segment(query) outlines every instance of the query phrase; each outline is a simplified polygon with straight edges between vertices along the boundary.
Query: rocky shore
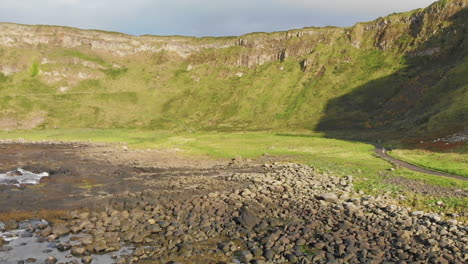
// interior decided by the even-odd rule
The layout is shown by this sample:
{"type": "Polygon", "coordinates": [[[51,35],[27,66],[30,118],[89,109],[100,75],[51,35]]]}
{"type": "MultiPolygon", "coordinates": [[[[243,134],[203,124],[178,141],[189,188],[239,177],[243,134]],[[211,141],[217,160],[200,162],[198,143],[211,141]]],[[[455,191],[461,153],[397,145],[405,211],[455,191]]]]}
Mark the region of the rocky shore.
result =
{"type": "MultiPolygon", "coordinates": [[[[203,193],[186,190],[171,191],[150,189],[140,192],[126,192],[114,197],[100,200],[91,211],[72,211],[66,222],[34,227],[33,231],[47,241],[56,242],[54,250],[64,251],[86,263],[91,263],[97,254],[115,252],[125,245],[135,249],[129,254],[115,254],[112,261],[116,263],[466,263],[468,259],[468,227],[454,219],[397,206],[391,198],[384,195],[374,197],[353,192],[353,177],[316,172],[312,167],[294,164],[265,164],[260,172],[235,173],[217,177],[217,181],[237,187],[213,191],[207,190],[203,193]],[[67,236],[68,242],[61,239],[67,236]]],[[[58,262],[51,257],[40,261],[52,264],[58,262]]],[[[7,249],[8,243],[0,242],[7,249]]]]}

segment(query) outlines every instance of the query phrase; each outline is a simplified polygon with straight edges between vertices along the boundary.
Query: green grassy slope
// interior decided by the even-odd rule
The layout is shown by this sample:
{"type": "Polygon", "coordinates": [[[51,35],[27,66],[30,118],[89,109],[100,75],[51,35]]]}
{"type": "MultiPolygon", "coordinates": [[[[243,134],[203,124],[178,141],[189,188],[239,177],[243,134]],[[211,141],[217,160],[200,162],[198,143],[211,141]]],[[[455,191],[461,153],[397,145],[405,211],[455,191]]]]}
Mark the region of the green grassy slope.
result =
{"type": "Polygon", "coordinates": [[[446,133],[464,128],[468,125],[466,102],[468,98],[466,74],[468,70],[466,12],[459,4],[468,5],[468,0],[451,0],[437,3],[428,8],[390,16],[344,29],[338,28],[310,29],[313,33],[307,34],[309,29],[271,33],[256,33],[236,38],[193,38],[173,37],[172,40],[183,40],[195,45],[208,45],[184,58],[171,51],[145,52],[124,56],[83,47],[70,49],[60,45],[46,45],[9,47],[0,45],[0,64],[15,68],[16,73],[8,75],[0,74],[0,129],[74,127],[111,128],[129,128],[134,127],[160,129],[233,131],[238,130],[308,130],[367,129],[411,131],[429,133],[446,133]],[[209,45],[236,40],[243,44],[222,47],[209,45]],[[257,63],[263,56],[278,56],[278,59],[257,63]]]}

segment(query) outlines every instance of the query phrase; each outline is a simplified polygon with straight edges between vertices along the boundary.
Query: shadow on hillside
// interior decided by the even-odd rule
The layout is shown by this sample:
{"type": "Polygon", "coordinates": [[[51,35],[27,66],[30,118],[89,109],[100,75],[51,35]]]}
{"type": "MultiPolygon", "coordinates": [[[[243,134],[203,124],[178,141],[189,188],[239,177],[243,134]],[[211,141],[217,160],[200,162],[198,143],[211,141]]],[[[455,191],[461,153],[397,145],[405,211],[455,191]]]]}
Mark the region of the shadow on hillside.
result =
{"type": "MultiPolygon", "coordinates": [[[[450,18],[452,25],[435,34],[421,45],[414,51],[407,53],[405,57],[407,67],[387,77],[375,80],[355,89],[353,92],[332,100],[327,105],[323,116],[316,129],[325,133],[328,137],[371,142],[386,141],[390,139],[416,138],[421,136],[432,137],[456,132],[467,128],[468,116],[462,112],[443,120],[439,127],[427,126],[431,117],[455,103],[454,92],[467,84],[466,79],[466,73],[457,73],[460,79],[452,78],[455,74],[447,75],[450,70],[460,65],[467,54],[468,48],[468,29],[464,26],[468,20],[468,9],[464,9],[450,18]]],[[[420,22],[414,21],[409,35],[417,36],[422,27],[420,22]]]]}

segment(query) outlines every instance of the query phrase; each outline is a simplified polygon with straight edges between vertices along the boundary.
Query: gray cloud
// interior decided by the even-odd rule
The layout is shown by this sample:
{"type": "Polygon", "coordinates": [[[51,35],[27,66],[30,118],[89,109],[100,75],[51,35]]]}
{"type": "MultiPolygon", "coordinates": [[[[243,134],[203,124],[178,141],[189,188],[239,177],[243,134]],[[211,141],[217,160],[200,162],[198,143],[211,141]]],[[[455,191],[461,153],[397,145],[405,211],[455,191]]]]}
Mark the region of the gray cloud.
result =
{"type": "Polygon", "coordinates": [[[335,0],[331,1],[315,0],[200,0],[63,0],[0,0],[0,21],[30,24],[48,24],[117,31],[137,35],[145,34],[164,35],[181,35],[204,36],[238,35],[253,32],[262,31],[266,32],[313,26],[323,26],[327,25],[342,26],[350,26],[359,21],[366,21],[395,12],[407,11],[429,5],[435,0],[335,0]]]}

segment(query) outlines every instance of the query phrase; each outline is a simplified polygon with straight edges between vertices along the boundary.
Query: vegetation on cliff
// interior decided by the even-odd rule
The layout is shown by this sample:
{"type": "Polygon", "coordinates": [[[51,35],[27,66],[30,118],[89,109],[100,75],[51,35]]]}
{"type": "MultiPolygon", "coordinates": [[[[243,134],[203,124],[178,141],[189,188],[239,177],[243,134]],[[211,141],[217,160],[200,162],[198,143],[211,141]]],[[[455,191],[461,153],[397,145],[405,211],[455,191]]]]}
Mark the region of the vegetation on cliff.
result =
{"type": "Polygon", "coordinates": [[[466,28],[468,0],[450,0],[435,3],[427,8],[390,16],[347,28],[311,28],[271,33],[254,33],[239,37],[217,38],[162,37],[150,36],[137,37],[120,34],[60,27],[0,24],[0,96],[0,129],[89,127],[96,128],[135,128],[232,131],[237,130],[315,130],[332,131],[346,129],[362,132],[377,131],[404,131],[400,135],[415,132],[427,134],[445,134],[466,128],[468,121],[467,113],[468,87],[465,73],[468,69],[466,28]]]}

